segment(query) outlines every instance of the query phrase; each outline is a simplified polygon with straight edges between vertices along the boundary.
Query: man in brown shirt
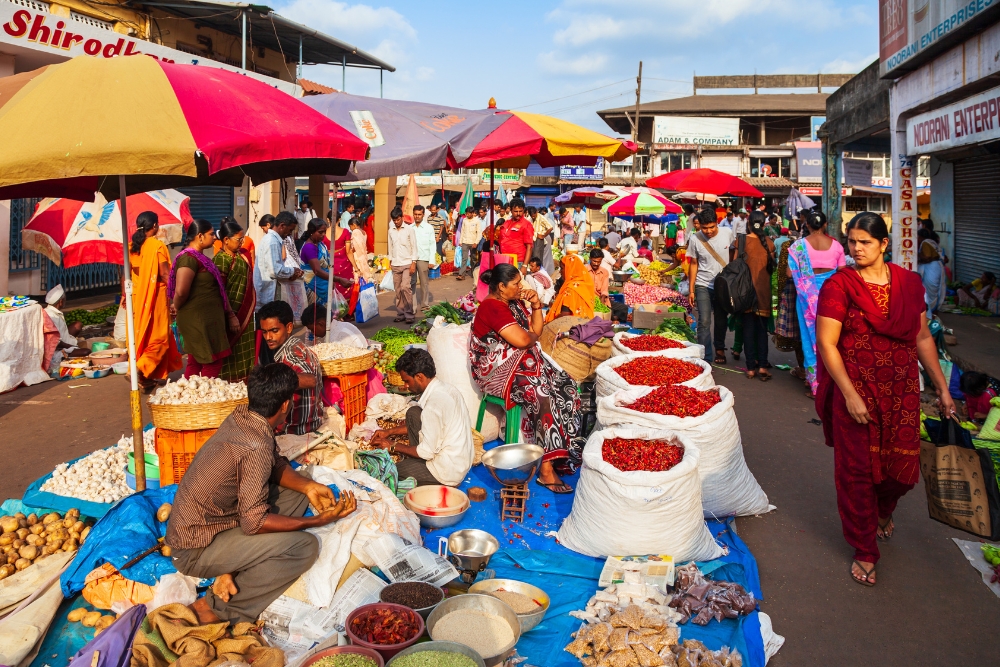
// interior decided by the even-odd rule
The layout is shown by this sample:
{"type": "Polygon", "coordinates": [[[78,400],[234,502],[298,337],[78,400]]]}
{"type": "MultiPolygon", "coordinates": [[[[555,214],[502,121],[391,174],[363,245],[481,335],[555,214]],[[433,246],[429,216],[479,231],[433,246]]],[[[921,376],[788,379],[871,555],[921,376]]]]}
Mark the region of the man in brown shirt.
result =
{"type": "Polygon", "coordinates": [[[329,488],[294,472],[286,459],[278,453],[274,429],[285,422],[299,380],[294,370],[280,363],[256,367],[247,380],[249,405],[238,407],[200,449],[179,484],[164,541],[173,549],[173,564],[182,574],[202,578],[217,578],[211,590],[191,606],[202,623],[256,621],[259,614],[312,565],[318,555],[319,542],[304,529],[326,525],[355,511],[357,502],[350,491],[341,491],[339,501],[329,488]],[[316,515],[302,516],[311,504],[316,515]]]}

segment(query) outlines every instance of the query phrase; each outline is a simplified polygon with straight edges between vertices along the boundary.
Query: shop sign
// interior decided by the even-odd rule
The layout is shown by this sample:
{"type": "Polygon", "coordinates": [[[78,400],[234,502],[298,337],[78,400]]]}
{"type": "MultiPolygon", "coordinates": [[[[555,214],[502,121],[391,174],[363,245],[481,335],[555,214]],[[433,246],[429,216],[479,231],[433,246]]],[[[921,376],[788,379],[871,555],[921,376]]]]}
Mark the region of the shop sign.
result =
{"type": "Polygon", "coordinates": [[[843,173],[844,183],[849,186],[870,186],[872,182],[873,164],[871,160],[848,158],[843,158],[843,173]]]}
{"type": "Polygon", "coordinates": [[[559,178],[565,180],[582,180],[603,181],[604,175],[604,162],[603,158],[598,158],[596,166],[561,166],[559,178]]]}
{"type": "Polygon", "coordinates": [[[940,45],[947,46],[948,36],[973,21],[984,25],[987,19],[983,17],[988,12],[995,13],[1000,5],[999,0],[879,0],[880,58],[880,75],[884,77],[895,71],[903,72],[915,68],[923,58],[918,57],[932,47],[940,45]]]}
{"type": "Polygon", "coordinates": [[[735,146],[739,145],[739,118],[733,118],[662,116],[655,116],[653,130],[653,144],[675,144],[698,145],[735,146]]]}
{"type": "Polygon", "coordinates": [[[817,183],[822,181],[822,144],[819,142],[795,142],[797,166],[797,179],[799,183],[817,183]]]}
{"type": "MultiPolygon", "coordinates": [[[[502,183],[516,183],[520,181],[520,173],[506,173],[494,172],[493,180],[495,184],[502,183]]],[[[480,183],[490,183],[490,169],[484,169],[480,171],[480,183]]]]}
{"type": "Polygon", "coordinates": [[[818,142],[818,130],[826,121],[826,116],[810,116],[811,140],[813,142],[818,142]]]}
{"type": "Polygon", "coordinates": [[[67,59],[82,55],[105,58],[138,55],[146,55],[166,62],[209,66],[249,76],[290,94],[295,94],[298,88],[295,84],[234,67],[203,57],[183,52],[167,47],[80,22],[66,17],[26,8],[20,5],[0,0],[0,45],[7,44],[59,56],[67,59]]]}
{"type": "Polygon", "coordinates": [[[898,225],[893,226],[893,258],[894,262],[906,269],[915,270],[915,259],[916,229],[915,221],[916,211],[916,198],[914,184],[914,168],[915,158],[908,156],[900,156],[897,171],[900,180],[898,201],[899,205],[898,225]]]}
{"type": "Polygon", "coordinates": [[[1000,86],[942,108],[915,116],[907,120],[906,133],[906,144],[908,153],[915,155],[924,154],[964,145],[982,143],[1000,138],[1000,86]]]}
{"type": "MultiPolygon", "coordinates": [[[[823,187],[804,186],[798,188],[799,192],[807,196],[823,196],[823,187]]],[[[852,193],[852,188],[842,187],[841,192],[842,196],[850,196],[852,193]]]]}

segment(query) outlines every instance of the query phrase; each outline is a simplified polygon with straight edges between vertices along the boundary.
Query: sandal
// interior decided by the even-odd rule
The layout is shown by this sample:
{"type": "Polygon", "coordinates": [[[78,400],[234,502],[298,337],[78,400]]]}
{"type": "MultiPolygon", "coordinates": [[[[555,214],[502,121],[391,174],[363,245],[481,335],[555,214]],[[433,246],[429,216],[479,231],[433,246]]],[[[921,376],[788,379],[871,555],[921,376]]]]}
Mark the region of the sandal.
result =
{"type": "Polygon", "coordinates": [[[732,354],[734,360],[739,360],[740,356],[740,352],[734,351],[733,349],[732,354]]]}
{"type": "Polygon", "coordinates": [[[861,585],[868,587],[873,587],[876,583],[876,582],[868,580],[868,577],[876,573],[876,568],[874,564],[870,569],[866,569],[859,561],[853,559],[852,566],[848,569],[852,580],[861,585]],[[854,574],[853,567],[856,564],[863,573],[863,578],[859,579],[854,574]]]}
{"type": "Polygon", "coordinates": [[[726,356],[724,351],[717,351],[714,359],[713,363],[723,365],[725,365],[727,362],[726,356]]]}
{"type": "Polygon", "coordinates": [[[405,319],[405,317],[401,316],[400,316],[393,319],[393,322],[403,322],[405,319]]]}
{"type": "Polygon", "coordinates": [[[805,369],[801,367],[795,367],[790,371],[790,375],[795,378],[802,380],[806,380],[806,376],[805,369]]]}
{"type": "Polygon", "coordinates": [[[881,541],[889,541],[891,538],[894,531],[894,525],[893,516],[891,513],[886,519],[878,521],[877,539],[881,541]],[[892,530],[886,533],[886,528],[892,523],[892,530]]]}
{"type": "Polygon", "coordinates": [[[763,367],[758,370],[758,376],[761,381],[764,382],[770,381],[772,379],[772,375],[763,367]]]}
{"type": "Polygon", "coordinates": [[[554,484],[545,484],[536,478],[536,484],[542,486],[552,492],[558,494],[569,494],[573,493],[573,488],[562,482],[554,484]]]}

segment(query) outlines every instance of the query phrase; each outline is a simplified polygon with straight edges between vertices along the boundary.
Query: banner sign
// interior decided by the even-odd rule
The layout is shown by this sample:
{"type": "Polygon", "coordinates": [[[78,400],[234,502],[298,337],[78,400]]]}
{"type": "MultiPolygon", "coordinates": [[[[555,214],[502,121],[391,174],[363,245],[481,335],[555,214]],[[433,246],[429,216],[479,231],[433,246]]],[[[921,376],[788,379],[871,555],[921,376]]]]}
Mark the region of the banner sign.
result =
{"type": "Polygon", "coordinates": [[[599,157],[595,166],[561,166],[559,178],[565,180],[584,180],[603,181],[604,175],[604,159],[599,157]]]}
{"type": "Polygon", "coordinates": [[[735,146],[739,145],[739,118],[733,118],[659,116],[655,116],[653,130],[653,144],[675,144],[698,145],[735,146]]]}
{"type": "Polygon", "coordinates": [[[1000,138],[1000,86],[978,94],[947,106],[915,116],[907,120],[906,131],[906,140],[907,152],[912,155],[924,154],[964,145],[980,143],[1000,138]]]}
{"type": "Polygon", "coordinates": [[[797,168],[797,179],[798,183],[822,183],[822,146],[821,142],[794,142],[796,150],[797,168]]]}
{"type": "Polygon", "coordinates": [[[861,186],[870,187],[872,184],[873,162],[869,160],[849,158],[843,158],[843,172],[844,184],[848,186],[861,186]]]}

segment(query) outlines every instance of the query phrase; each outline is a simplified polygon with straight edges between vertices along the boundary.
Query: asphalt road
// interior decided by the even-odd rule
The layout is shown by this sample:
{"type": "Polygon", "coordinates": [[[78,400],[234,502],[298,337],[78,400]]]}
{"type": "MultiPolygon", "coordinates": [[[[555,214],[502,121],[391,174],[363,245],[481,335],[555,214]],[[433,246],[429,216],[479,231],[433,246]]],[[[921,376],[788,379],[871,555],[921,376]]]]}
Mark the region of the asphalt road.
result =
{"type": "MultiPolygon", "coordinates": [[[[831,450],[823,444],[821,426],[811,422],[816,416],[798,381],[778,370],[772,382],[750,381],[731,371],[738,363],[729,362],[728,370],[716,370],[716,381],[734,391],[747,462],[777,510],[766,515],[739,519],[736,527],[757,558],[765,597],[760,607],[771,616],[774,628],[787,642],[770,664],[776,667],[867,665],[898,667],[946,665],[958,660],[965,664],[997,664],[1000,648],[996,619],[1000,611],[1000,602],[966,561],[950,538],[975,539],[929,519],[922,484],[902,499],[895,514],[897,528],[890,543],[882,543],[877,586],[870,589],[853,583],[848,572],[852,551],[844,541],[835,502],[831,450]]],[[[19,497],[31,481],[49,472],[56,464],[113,443],[129,428],[127,383],[119,376],[102,379],[46,383],[0,395],[0,448],[5,464],[0,480],[0,498],[19,497]]],[[[447,277],[434,282],[436,297],[454,299],[472,286],[470,281],[458,283],[447,277]]],[[[382,316],[365,331],[388,325],[394,315],[390,294],[380,297],[382,316]]],[[[793,363],[790,355],[772,351],[772,363],[793,363]]]]}

